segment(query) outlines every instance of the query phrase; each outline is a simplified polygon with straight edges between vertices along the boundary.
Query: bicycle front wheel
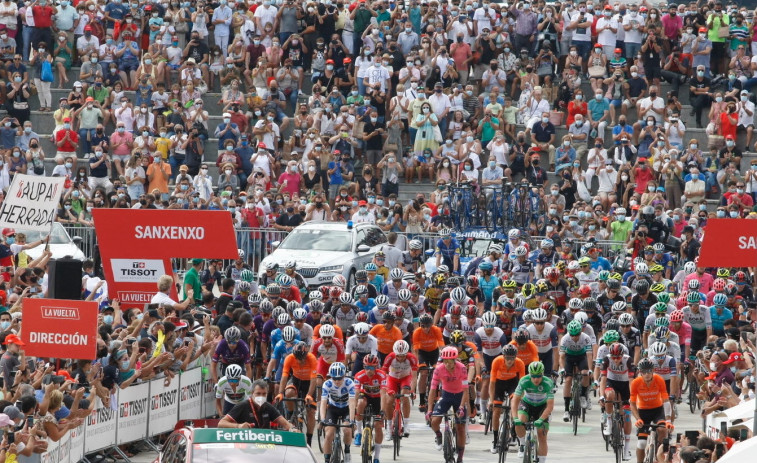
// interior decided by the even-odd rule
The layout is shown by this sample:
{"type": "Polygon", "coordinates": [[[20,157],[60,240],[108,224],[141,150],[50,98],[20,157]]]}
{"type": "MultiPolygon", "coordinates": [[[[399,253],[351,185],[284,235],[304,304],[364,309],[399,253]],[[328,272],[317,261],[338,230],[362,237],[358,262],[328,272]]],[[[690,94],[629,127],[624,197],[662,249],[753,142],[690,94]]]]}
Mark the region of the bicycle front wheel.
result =
{"type": "Polygon", "coordinates": [[[622,426],[622,422],[618,422],[618,420],[613,420],[612,423],[613,428],[612,431],[612,438],[614,450],[615,455],[616,463],[621,463],[622,459],[622,455],[624,448],[624,438],[622,426]]]}
{"type": "Polygon", "coordinates": [[[499,463],[504,463],[507,457],[507,453],[509,449],[510,431],[509,416],[503,416],[499,431],[498,439],[498,443],[499,463]]]}
{"type": "MultiPolygon", "coordinates": [[[[531,449],[530,454],[531,460],[530,458],[530,463],[538,463],[538,438],[534,438],[532,437],[530,444],[531,449]]],[[[538,431],[536,431],[537,433],[538,435],[538,431]]]]}
{"type": "Polygon", "coordinates": [[[372,463],[372,455],[373,451],[372,446],[372,438],[373,440],[372,429],[369,427],[364,427],[363,432],[361,446],[361,453],[362,463],[372,463]]]}
{"type": "Polygon", "coordinates": [[[689,386],[688,398],[689,400],[689,408],[691,413],[696,413],[698,399],[696,395],[698,389],[695,387],[696,383],[692,382],[689,386]]]}
{"type": "MultiPolygon", "coordinates": [[[[331,460],[330,458],[331,463],[341,463],[344,461],[342,444],[340,439],[335,439],[332,443],[332,449],[331,460]]],[[[339,432],[339,429],[336,431],[339,432]]]]}
{"type": "Polygon", "coordinates": [[[400,443],[402,435],[401,424],[401,413],[396,412],[394,416],[392,433],[393,437],[393,459],[396,460],[399,455],[400,447],[400,443]]]}

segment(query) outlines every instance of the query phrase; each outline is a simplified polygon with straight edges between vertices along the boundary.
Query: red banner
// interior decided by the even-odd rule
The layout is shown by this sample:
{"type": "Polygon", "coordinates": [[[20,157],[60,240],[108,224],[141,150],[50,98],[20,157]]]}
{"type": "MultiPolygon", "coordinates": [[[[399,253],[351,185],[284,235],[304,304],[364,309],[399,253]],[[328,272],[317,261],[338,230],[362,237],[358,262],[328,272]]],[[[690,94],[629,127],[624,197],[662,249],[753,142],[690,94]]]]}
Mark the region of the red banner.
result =
{"type": "MultiPolygon", "coordinates": [[[[236,238],[230,214],[224,211],[101,209],[94,209],[93,216],[99,247],[108,284],[109,297],[119,299],[123,308],[143,308],[157,291],[157,280],[161,275],[172,275],[171,258],[207,258],[234,259],[238,256],[236,238]]],[[[172,286],[171,297],[178,302],[178,295],[172,286]]]]}
{"type": "Polygon", "coordinates": [[[708,219],[698,261],[698,267],[738,267],[757,266],[757,220],[751,219],[708,219]]]}
{"type": "Polygon", "coordinates": [[[98,304],[92,301],[25,298],[23,303],[24,325],[22,332],[22,340],[27,344],[24,348],[26,355],[41,357],[84,359],[91,360],[96,358],[98,313],[98,304]]]}

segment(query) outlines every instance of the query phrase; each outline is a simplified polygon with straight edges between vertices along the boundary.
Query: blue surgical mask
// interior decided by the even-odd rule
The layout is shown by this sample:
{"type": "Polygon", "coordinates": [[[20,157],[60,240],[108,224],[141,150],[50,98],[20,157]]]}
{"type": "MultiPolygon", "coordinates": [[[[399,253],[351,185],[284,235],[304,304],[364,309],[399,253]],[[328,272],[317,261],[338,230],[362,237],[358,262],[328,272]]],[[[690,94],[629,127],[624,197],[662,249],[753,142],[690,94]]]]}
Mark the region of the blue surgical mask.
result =
{"type": "Polygon", "coordinates": [[[7,331],[9,328],[11,324],[9,321],[2,321],[4,322],[0,322],[0,330],[5,331],[7,331]]]}
{"type": "Polygon", "coordinates": [[[114,320],[114,316],[112,315],[105,315],[103,318],[103,322],[107,325],[108,325],[112,324],[114,320]]]}
{"type": "Polygon", "coordinates": [[[378,206],[383,206],[384,202],[383,199],[378,199],[377,198],[376,203],[378,206]]]}
{"type": "Polygon", "coordinates": [[[6,243],[9,245],[14,244],[15,242],[15,238],[13,237],[7,237],[6,239],[6,243]]]}
{"type": "Polygon", "coordinates": [[[131,362],[129,361],[131,360],[125,360],[120,363],[122,371],[123,370],[128,370],[131,362]]]}

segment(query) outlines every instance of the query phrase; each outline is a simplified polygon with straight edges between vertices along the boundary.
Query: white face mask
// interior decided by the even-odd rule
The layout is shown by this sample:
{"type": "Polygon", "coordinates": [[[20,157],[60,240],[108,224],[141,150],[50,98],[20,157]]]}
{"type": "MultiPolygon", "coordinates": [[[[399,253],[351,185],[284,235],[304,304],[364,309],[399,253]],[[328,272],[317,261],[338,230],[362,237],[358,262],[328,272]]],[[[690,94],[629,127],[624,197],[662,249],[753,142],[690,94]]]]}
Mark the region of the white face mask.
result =
{"type": "Polygon", "coordinates": [[[255,396],[257,397],[253,397],[253,400],[259,407],[263,405],[266,401],[266,397],[262,396],[255,396]]]}

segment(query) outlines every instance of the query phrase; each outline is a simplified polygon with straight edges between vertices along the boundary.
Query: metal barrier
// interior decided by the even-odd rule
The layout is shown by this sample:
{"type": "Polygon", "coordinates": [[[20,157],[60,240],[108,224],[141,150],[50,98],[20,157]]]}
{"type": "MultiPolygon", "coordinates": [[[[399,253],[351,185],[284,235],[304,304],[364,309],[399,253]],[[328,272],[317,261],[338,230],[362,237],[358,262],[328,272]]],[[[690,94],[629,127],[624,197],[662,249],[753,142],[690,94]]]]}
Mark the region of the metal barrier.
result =
{"type": "Polygon", "coordinates": [[[92,258],[94,257],[96,242],[96,236],[94,227],[71,225],[63,225],[63,227],[71,238],[80,237],[81,241],[78,245],[87,258],[92,258]]]}

